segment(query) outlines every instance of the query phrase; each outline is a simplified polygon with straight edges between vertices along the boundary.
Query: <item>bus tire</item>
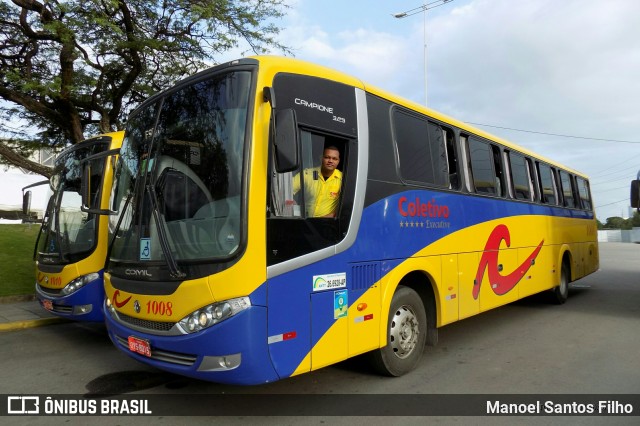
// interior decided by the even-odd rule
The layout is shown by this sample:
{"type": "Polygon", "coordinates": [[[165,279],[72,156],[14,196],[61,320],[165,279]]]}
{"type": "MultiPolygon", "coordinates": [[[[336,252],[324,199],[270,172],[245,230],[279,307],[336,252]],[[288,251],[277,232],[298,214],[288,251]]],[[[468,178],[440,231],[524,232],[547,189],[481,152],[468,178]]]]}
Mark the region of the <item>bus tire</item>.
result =
{"type": "Polygon", "coordinates": [[[556,304],[560,305],[565,303],[568,299],[570,276],[568,267],[564,264],[561,271],[560,283],[553,290],[552,301],[556,304]]]}
{"type": "Polygon", "coordinates": [[[381,374],[395,377],[403,375],[415,368],[422,355],[427,337],[427,317],[423,303],[419,295],[410,287],[399,286],[392,299],[388,316],[387,331],[387,345],[371,353],[372,366],[381,374]]]}

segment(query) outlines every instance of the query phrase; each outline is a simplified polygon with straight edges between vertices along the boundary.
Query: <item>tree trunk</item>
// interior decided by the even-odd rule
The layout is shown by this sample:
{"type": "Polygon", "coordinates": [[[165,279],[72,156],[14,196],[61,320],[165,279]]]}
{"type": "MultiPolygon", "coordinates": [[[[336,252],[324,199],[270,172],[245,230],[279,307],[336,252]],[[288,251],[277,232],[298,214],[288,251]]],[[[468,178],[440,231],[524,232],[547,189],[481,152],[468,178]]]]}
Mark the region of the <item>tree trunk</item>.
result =
{"type": "Polygon", "coordinates": [[[53,169],[50,167],[42,165],[36,162],[30,160],[18,154],[10,149],[7,145],[0,141],[0,155],[6,159],[10,163],[17,167],[19,167],[41,175],[47,178],[51,177],[53,173],[53,169]]]}

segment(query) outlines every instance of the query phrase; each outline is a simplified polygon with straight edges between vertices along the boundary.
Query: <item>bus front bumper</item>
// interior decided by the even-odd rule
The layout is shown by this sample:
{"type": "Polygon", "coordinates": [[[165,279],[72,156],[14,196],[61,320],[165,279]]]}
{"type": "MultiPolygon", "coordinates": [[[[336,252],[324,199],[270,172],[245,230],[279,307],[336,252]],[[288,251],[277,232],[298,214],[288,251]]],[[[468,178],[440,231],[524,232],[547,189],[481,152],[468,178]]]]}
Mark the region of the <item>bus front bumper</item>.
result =
{"type": "Polygon", "coordinates": [[[50,290],[42,287],[38,284],[35,285],[36,296],[42,308],[57,316],[72,320],[92,322],[102,322],[104,318],[102,307],[104,302],[104,286],[102,276],[99,278],[85,285],[73,293],[68,295],[56,294],[51,293],[50,290]]]}
{"type": "Polygon", "coordinates": [[[267,308],[258,306],[254,306],[224,321],[201,331],[190,334],[166,336],[147,333],[127,327],[113,317],[105,305],[105,320],[109,336],[117,348],[134,359],[162,370],[176,374],[219,383],[249,385],[272,382],[280,379],[271,362],[267,340],[267,308]]]}

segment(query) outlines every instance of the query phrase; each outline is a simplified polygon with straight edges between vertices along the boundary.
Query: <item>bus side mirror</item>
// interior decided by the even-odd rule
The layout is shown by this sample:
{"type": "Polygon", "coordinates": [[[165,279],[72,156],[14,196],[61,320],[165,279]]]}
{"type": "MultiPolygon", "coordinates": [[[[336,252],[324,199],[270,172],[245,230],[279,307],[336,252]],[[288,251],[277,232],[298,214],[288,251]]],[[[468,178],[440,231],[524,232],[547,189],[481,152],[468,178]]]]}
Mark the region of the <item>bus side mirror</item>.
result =
{"type": "Polygon", "coordinates": [[[22,211],[24,216],[28,216],[30,212],[31,201],[32,197],[32,193],[31,191],[27,191],[23,193],[22,207],[22,211]]]}
{"type": "Polygon", "coordinates": [[[295,170],[299,167],[298,149],[299,143],[299,135],[296,115],[294,109],[286,109],[282,110],[277,110],[275,120],[275,132],[274,145],[276,173],[283,173],[295,170]]]}
{"type": "Polygon", "coordinates": [[[640,180],[633,180],[631,183],[631,189],[630,193],[631,207],[633,207],[640,210],[640,180]]]}

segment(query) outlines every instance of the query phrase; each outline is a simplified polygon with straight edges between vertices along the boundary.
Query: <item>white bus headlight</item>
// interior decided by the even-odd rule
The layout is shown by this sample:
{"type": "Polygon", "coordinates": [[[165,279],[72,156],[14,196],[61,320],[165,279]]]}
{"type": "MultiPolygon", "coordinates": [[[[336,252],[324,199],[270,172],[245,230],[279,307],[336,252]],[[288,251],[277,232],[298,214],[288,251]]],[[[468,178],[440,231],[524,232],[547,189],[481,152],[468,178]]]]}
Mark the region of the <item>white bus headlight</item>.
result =
{"type": "Polygon", "coordinates": [[[249,297],[241,297],[209,305],[195,311],[179,321],[178,326],[186,333],[194,333],[209,327],[235,315],[240,312],[250,307],[251,303],[249,297]]]}
{"type": "Polygon", "coordinates": [[[69,295],[73,293],[78,290],[85,285],[95,280],[99,279],[99,274],[94,272],[77,278],[72,281],[64,287],[60,292],[64,295],[69,295]]]}

